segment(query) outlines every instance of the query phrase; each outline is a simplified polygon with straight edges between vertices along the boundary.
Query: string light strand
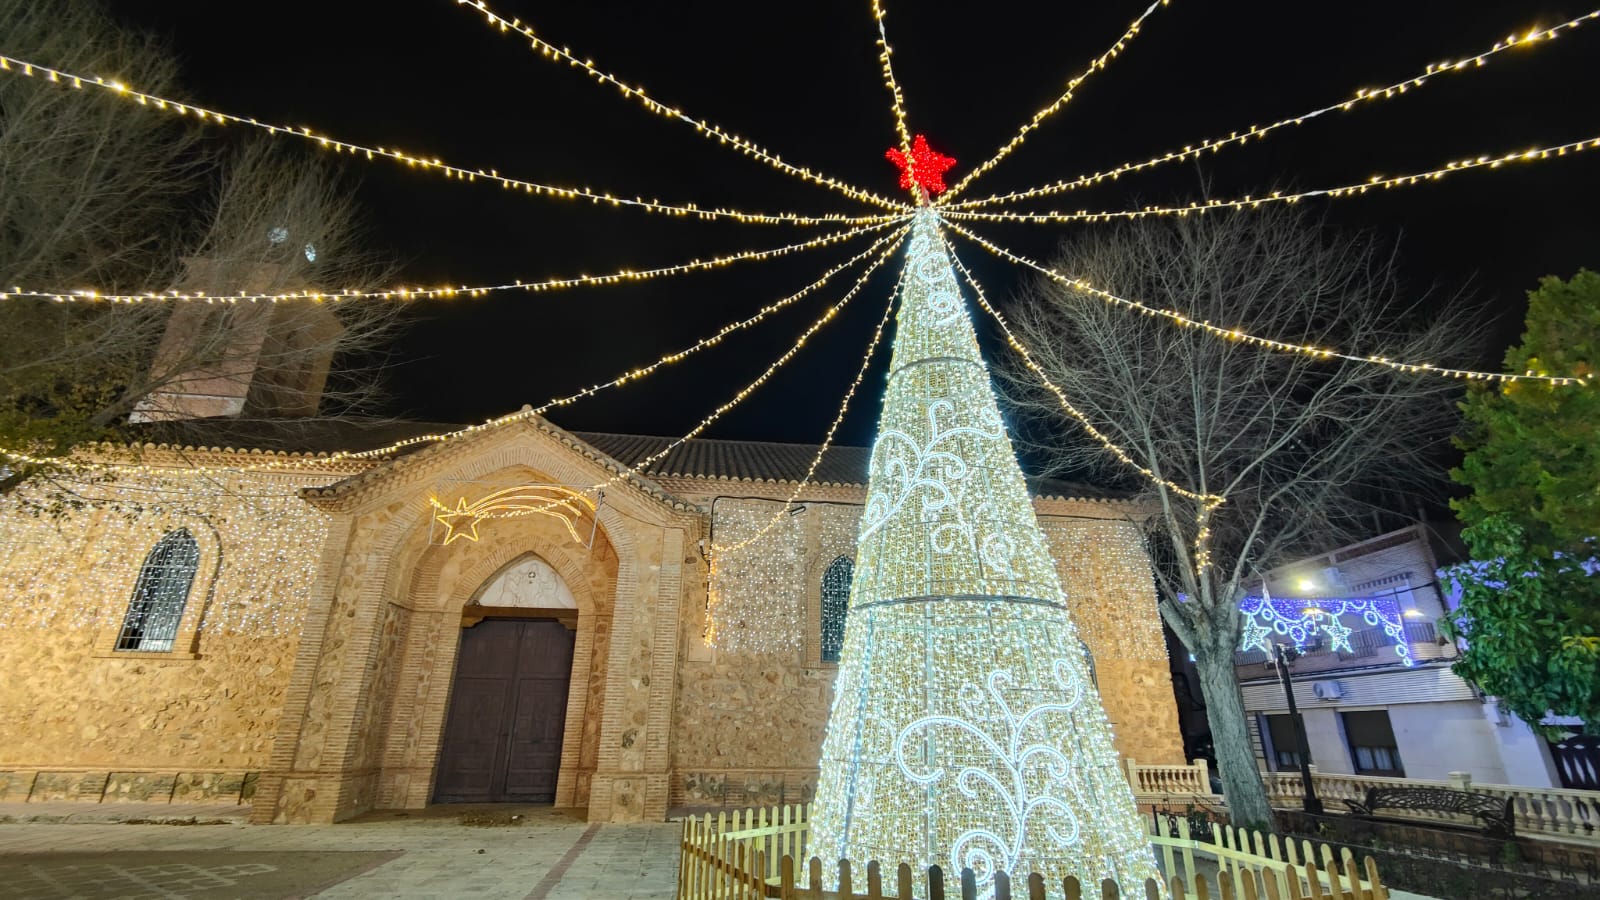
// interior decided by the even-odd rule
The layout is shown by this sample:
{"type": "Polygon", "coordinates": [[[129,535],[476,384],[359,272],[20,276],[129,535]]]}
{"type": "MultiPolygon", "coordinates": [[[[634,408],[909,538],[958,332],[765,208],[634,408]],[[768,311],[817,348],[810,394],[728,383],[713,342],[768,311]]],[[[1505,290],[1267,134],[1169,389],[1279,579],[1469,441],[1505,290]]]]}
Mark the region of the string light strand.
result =
{"type": "Polygon", "coordinates": [[[1108,452],[1152,483],[1162,486],[1182,497],[1196,502],[1196,531],[1192,546],[1197,574],[1203,574],[1210,569],[1212,559],[1210,544],[1210,521],[1213,511],[1225,503],[1225,496],[1193,491],[1161,475],[1151,467],[1140,463],[1125,449],[1096,427],[1090,419],[1069,400],[1064,390],[1052,381],[1027,348],[1014,334],[1002,314],[989,303],[981,287],[941,233],[940,237],[956,269],[971,288],[980,305],[996,322],[1011,348],[1046,389],[1054,395],[1062,409],[1108,452]]]}
{"type": "Polygon", "coordinates": [[[1347,111],[1360,104],[1392,98],[1423,86],[1436,75],[1481,67],[1491,58],[1504,51],[1551,39],[1600,17],[1600,10],[1596,10],[1549,28],[1534,28],[1521,35],[1513,34],[1499,41],[1486,51],[1460,60],[1429,64],[1423,72],[1380,88],[1359,90],[1345,100],[1262,126],[1253,125],[1241,132],[1235,132],[1224,138],[1213,138],[1139,162],[1126,163],[1113,168],[1048,185],[949,204],[950,209],[966,209],[1054,195],[1116,179],[1124,175],[1149,169],[1171,162],[1183,162],[1226,147],[1263,139],[1269,134],[1287,127],[1300,125],[1334,111],[1347,111]]]}
{"type": "MultiPolygon", "coordinates": [[[[242,472],[319,468],[346,461],[358,461],[386,457],[409,447],[458,439],[486,430],[533,418],[549,410],[570,404],[604,390],[642,379],[665,365],[677,362],[701,350],[719,343],[729,334],[749,328],[825,286],[833,277],[892,242],[896,247],[910,229],[904,227],[894,233],[882,237],[860,253],[830,269],[815,281],[795,293],[769,304],[750,316],[723,326],[720,330],[688,347],[665,355],[650,364],[627,372],[609,381],[590,386],[573,394],[456,430],[409,437],[378,448],[362,451],[339,451],[321,456],[288,458],[244,466],[217,466],[191,465],[184,471],[199,476],[242,472]]],[[[114,462],[85,462],[68,458],[40,457],[21,450],[0,447],[0,456],[24,465],[51,466],[75,471],[126,470],[148,473],[157,470],[166,471],[168,467],[114,462]]]]}
{"type": "Polygon", "coordinates": [[[761,147],[710,122],[692,117],[677,108],[656,100],[641,87],[631,86],[596,67],[591,60],[577,58],[566,47],[558,47],[541,38],[531,27],[514,18],[507,19],[497,14],[482,0],[456,0],[456,4],[473,7],[502,32],[511,31],[528,40],[532,49],[544,56],[580,69],[600,83],[612,85],[626,98],[634,99],[652,113],[689,124],[699,133],[722,144],[730,146],[780,171],[816,185],[827,187],[853,199],[873,204],[889,210],[905,210],[906,204],[885,198],[806,168],[794,165],[761,147]]]}
{"type": "Polygon", "coordinates": [[[642,281],[718,268],[740,262],[764,260],[835,244],[903,222],[910,216],[873,225],[856,226],[806,241],[766,250],[751,250],[669,266],[641,270],[625,269],[603,275],[586,275],[535,282],[519,281],[497,284],[430,288],[414,287],[395,287],[366,291],[347,290],[333,291],[306,290],[278,293],[257,293],[211,294],[200,292],[165,291],[128,294],[103,293],[95,290],[43,291],[20,287],[0,288],[0,300],[19,298],[43,299],[58,302],[107,302],[111,303],[172,302],[240,303],[297,301],[332,302],[360,299],[412,301],[484,296],[491,293],[517,290],[533,293],[572,288],[642,281]]]}
{"type": "Polygon", "coordinates": [[[1077,89],[1094,74],[1108,65],[1137,36],[1145,21],[1160,8],[1169,4],[1171,0],[1154,0],[1130,25],[1111,47],[1090,63],[1088,67],[1069,81],[1063,93],[1053,102],[1036,112],[1028,123],[1024,124],[1015,135],[990,158],[969,172],[943,198],[945,203],[954,200],[974,181],[990,170],[1019,147],[1042,122],[1068,104],[1073,98],[1077,89]]]}
{"type": "Polygon", "coordinates": [[[222,125],[237,124],[313,143],[325,149],[371,160],[380,158],[468,183],[483,180],[535,196],[588,201],[593,204],[633,208],[652,213],[695,217],[705,220],[728,219],[747,224],[868,224],[892,220],[891,215],[855,216],[834,213],[815,216],[790,213],[754,213],[726,208],[701,207],[693,204],[672,204],[641,197],[629,198],[583,188],[562,188],[500,175],[496,170],[468,169],[446,163],[438,158],[424,158],[396,149],[360,145],[315,133],[310,128],[282,126],[143,93],[115,80],[70,73],[0,53],[0,70],[69,86],[74,89],[93,88],[158,111],[222,125]]]}
{"type": "Polygon", "coordinates": [[[1376,355],[1360,355],[1308,344],[1301,344],[1256,336],[1240,330],[1193,319],[1176,310],[1153,307],[1136,300],[1128,299],[1099,288],[1081,278],[1073,278],[998,245],[953,222],[945,221],[950,228],[998,257],[1034,270],[1070,289],[1091,295],[1110,304],[1162,319],[1183,327],[1196,328],[1216,337],[1279,351],[1291,352],[1322,360],[1339,360],[1383,366],[1406,374],[1428,374],[1460,379],[1499,382],[1540,382],[1555,385],[1578,385],[1588,383],[1593,376],[1556,376],[1531,372],[1520,374],[1486,372],[1445,367],[1423,362],[1407,362],[1376,355]]]}
{"type": "Polygon", "coordinates": [[[1483,168],[1496,169],[1510,164],[1535,162],[1600,148],[1600,136],[1562,144],[1490,156],[1486,155],[1450,162],[1442,167],[1428,171],[1394,176],[1375,175],[1363,182],[1334,187],[1295,192],[1276,191],[1260,197],[1246,195],[1243,199],[1215,200],[1176,206],[1149,206],[1136,210],[1060,212],[1056,211],[1031,213],[1007,211],[941,210],[947,220],[1022,222],[1036,224],[1057,224],[1073,222],[1101,222],[1163,216],[1183,216],[1222,210],[1255,209],[1271,203],[1293,203],[1316,197],[1341,198],[1364,194],[1374,190],[1410,186],[1426,182],[1436,182],[1451,174],[1483,168]]]}
{"type": "Polygon", "coordinates": [[[822,442],[803,475],[777,512],[755,533],[733,545],[713,545],[713,565],[715,565],[715,554],[736,552],[763,538],[789,513],[802,493],[811,483],[826,454],[831,448],[834,440],[847,414],[854,396],[865,378],[890,321],[905,280],[906,269],[903,267],[864,354],[858,372],[844,395],[839,408],[822,442]]]}
{"type": "MultiPolygon", "coordinates": [[[[808,327],[787,350],[774,361],[756,378],[705,417],[689,431],[648,456],[631,464],[619,464],[618,471],[603,481],[590,487],[590,491],[600,491],[628,477],[644,478],[647,470],[679,447],[696,438],[724,415],[762,387],[773,375],[799,353],[814,335],[837,316],[860,291],[873,274],[902,244],[908,229],[893,236],[894,243],[886,249],[866,268],[847,292],[808,327]]],[[[510,509],[486,514],[483,518],[490,519],[519,517],[547,511],[552,507],[548,505],[543,507],[510,509]]]]}
{"type": "MultiPolygon", "coordinates": [[[[886,13],[880,0],[872,0],[872,9],[878,32],[877,44],[879,51],[879,61],[885,85],[891,94],[893,114],[901,151],[906,158],[910,158],[912,146],[912,137],[908,127],[903,93],[894,74],[892,62],[892,49],[887,40],[885,23],[886,13]]],[[[924,196],[920,188],[915,188],[915,193],[920,203],[924,196]]]]}
{"type": "Polygon", "coordinates": [[[959,258],[947,239],[941,235],[954,266],[973,291],[979,305],[998,325],[1009,346],[1046,389],[1054,395],[1062,409],[1108,452],[1147,479],[1191,500],[1214,505],[1222,503],[1223,497],[1196,492],[1161,476],[1151,468],[1140,463],[1125,449],[1093,424],[1088,416],[1071,403],[1064,390],[1052,381],[1027,348],[1016,336],[999,310],[989,303],[983,290],[970,271],[959,258]]]}

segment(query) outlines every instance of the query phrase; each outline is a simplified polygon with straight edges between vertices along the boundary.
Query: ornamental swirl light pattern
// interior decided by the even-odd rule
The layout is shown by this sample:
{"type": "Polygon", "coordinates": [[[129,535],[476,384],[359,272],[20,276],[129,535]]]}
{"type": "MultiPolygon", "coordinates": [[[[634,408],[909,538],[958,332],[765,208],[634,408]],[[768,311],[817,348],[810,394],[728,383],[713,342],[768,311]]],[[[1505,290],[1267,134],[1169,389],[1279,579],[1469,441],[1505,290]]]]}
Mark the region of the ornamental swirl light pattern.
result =
{"type": "Polygon", "coordinates": [[[1052,882],[1069,873],[1135,885],[1154,874],[1153,856],[1115,753],[1109,728],[1044,535],[1040,529],[931,208],[919,214],[909,251],[891,365],[861,520],[845,638],[813,811],[811,853],[823,858],[973,869],[986,889],[997,871],[1038,872],[1052,882]]]}
{"type": "Polygon", "coordinates": [[[1116,179],[1123,175],[1146,170],[1168,163],[1194,159],[1207,152],[1216,152],[1226,147],[1263,139],[1269,134],[1290,126],[1297,126],[1334,111],[1347,111],[1359,104],[1393,98],[1423,86],[1436,75],[1481,67],[1498,53],[1539,41],[1550,40],[1600,17],[1600,9],[1548,28],[1534,28],[1521,35],[1513,34],[1495,43],[1489,50],[1463,59],[1429,64],[1423,72],[1380,88],[1358,90],[1345,100],[1262,126],[1251,126],[1243,131],[1236,131],[1224,138],[1212,138],[1139,162],[1131,162],[1091,174],[1038,187],[949,204],[951,209],[962,209],[1054,195],[1116,179]]]}
{"type": "Polygon", "coordinates": [[[1270,652],[1273,634],[1290,638],[1297,650],[1302,650],[1314,640],[1319,631],[1329,636],[1332,651],[1352,652],[1350,637],[1352,630],[1341,621],[1344,616],[1357,617],[1368,626],[1381,628],[1394,643],[1394,651],[1406,668],[1416,665],[1404,627],[1404,613],[1393,598],[1289,598],[1248,596],[1240,601],[1239,608],[1245,619],[1245,628],[1239,650],[1259,650],[1270,652]]]}
{"type": "Polygon", "coordinates": [[[143,93],[115,80],[71,73],[0,54],[0,71],[37,78],[78,89],[93,88],[167,114],[193,117],[203,123],[246,125],[275,135],[293,137],[333,151],[371,160],[382,158],[413,168],[468,182],[483,180],[529,194],[562,199],[582,199],[597,205],[634,208],[648,212],[706,219],[730,219],[749,224],[862,224],[889,220],[893,215],[853,216],[834,214],[812,216],[789,213],[752,213],[732,209],[699,207],[692,204],[672,204],[641,197],[628,198],[583,188],[562,188],[504,176],[493,170],[472,170],[448,164],[437,158],[426,158],[395,149],[359,145],[316,134],[310,128],[282,126],[143,93]]]}

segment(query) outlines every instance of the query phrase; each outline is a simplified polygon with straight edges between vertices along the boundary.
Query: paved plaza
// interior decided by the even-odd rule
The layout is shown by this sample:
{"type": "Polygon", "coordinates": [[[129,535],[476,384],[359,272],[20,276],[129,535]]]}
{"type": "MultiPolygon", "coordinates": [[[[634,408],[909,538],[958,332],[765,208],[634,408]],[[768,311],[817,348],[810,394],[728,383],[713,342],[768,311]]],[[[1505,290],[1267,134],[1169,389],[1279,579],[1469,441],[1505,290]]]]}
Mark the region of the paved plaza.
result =
{"type": "MultiPolygon", "coordinates": [[[[0,824],[0,897],[48,900],[119,898],[353,898],[384,897],[433,898],[471,897],[475,900],[667,900],[675,895],[679,828],[676,824],[590,825],[567,812],[541,807],[436,808],[425,813],[379,813],[339,825],[253,826],[224,821],[217,824],[37,824],[105,814],[103,805],[77,813],[20,807],[36,819],[32,824],[0,824]]],[[[0,810],[0,822],[24,820],[17,806],[0,810]]],[[[227,817],[193,817],[200,823],[227,817]]]]}

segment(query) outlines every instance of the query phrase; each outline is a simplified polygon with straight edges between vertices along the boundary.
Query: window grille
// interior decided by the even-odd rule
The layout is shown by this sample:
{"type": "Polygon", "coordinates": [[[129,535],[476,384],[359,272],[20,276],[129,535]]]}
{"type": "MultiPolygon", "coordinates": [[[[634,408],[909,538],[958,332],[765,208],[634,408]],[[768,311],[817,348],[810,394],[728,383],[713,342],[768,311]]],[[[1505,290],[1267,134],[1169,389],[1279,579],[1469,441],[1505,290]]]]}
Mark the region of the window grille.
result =
{"type": "Polygon", "coordinates": [[[116,650],[163,652],[171,651],[198,566],[200,549],[188,529],[178,529],[164,535],[144,559],[115,647],[116,650]]]}
{"type": "Polygon", "coordinates": [[[821,589],[821,652],[820,657],[823,662],[838,662],[843,646],[849,596],[853,573],[853,563],[848,557],[840,556],[833,561],[823,573],[821,589]]]}

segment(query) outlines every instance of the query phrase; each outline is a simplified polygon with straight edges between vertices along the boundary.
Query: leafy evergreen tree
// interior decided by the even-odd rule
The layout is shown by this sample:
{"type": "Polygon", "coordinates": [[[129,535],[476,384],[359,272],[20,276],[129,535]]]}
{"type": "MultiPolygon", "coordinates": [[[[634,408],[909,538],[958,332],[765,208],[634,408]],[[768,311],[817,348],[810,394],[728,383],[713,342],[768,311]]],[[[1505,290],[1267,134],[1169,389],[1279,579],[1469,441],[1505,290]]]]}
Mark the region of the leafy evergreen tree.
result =
{"type": "MultiPolygon", "coordinates": [[[[1457,442],[1467,455],[1452,477],[1473,490],[1470,496],[1453,503],[1474,561],[1442,573],[1461,590],[1461,604],[1445,633],[1467,640],[1467,649],[1454,671],[1505,702],[1523,719],[1536,724],[1549,711],[1600,724],[1600,577],[1596,577],[1595,538],[1600,535],[1600,386],[1592,381],[1577,387],[1524,382],[1473,391],[1461,405],[1467,427],[1457,442]]],[[[1600,352],[1600,273],[1583,270],[1568,281],[1549,276],[1532,292],[1522,342],[1507,352],[1505,370],[1584,375],[1592,373],[1600,352]]]]}

